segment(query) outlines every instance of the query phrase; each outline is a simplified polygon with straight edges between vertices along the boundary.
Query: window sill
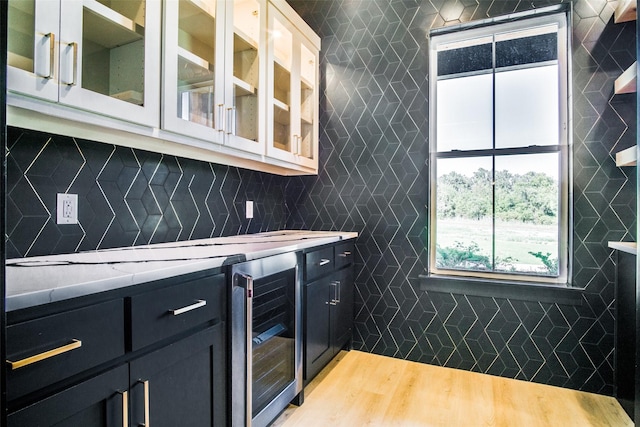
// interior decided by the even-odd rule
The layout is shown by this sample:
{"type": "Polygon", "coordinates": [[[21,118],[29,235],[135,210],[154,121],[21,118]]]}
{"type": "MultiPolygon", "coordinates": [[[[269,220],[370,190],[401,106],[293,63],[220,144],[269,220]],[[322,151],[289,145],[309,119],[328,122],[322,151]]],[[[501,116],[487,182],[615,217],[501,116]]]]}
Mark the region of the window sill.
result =
{"type": "Polygon", "coordinates": [[[483,297],[491,297],[536,302],[556,303],[562,305],[581,306],[583,302],[582,289],[569,287],[565,285],[552,285],[520,282],[494,281],[482,279],[433,275],[420,275],[420,290],[424,291],[459,294],[483,297]]]}

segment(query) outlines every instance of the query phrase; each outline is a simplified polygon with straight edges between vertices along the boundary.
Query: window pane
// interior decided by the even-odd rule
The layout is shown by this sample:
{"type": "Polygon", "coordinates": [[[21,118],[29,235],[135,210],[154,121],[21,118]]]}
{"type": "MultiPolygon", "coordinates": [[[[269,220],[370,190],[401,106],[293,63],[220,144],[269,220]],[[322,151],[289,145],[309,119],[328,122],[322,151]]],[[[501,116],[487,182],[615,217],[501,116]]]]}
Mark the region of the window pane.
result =
{"type": "Polygon", "coordinates": [[[438,76],[492,69],[492,43],[480,44],[482,45],[469,46],[453,49],[441,51],[438,52],[438,76]]]}
{"type": "Polygon", "coordinates": [[[496,73],[496,148],[502,148],[537,145],[555,145],[559,143],[559,108],[558,65],[551,65],[496,73]]]}
{"type": "Polygon", "coordinates": [[[436,255],[436,267],[444,269],[456,269],[484,271],[493,269],[492,252],[492,161],[492,157],[477,157],[473,158],[437,159],[437,174],[436,255]]]}
{"type": "Polygon", "coordinates": [[[554,276],[558,276],[559,218],[559,153],[496,156],[495,199],[496,218],[495,232],[496,269],[506,271],[554,276]]]}
{"type": "Polygon", "coordinates": [[[458,78],[438,80],[437,85],[437,151],[485,149],[492,148],[493,121],[492,116],[492,74],[485,74],[458,78]]]}
{"type": "Polygon", "coordinates": [[[557,32],[548,34],[544,34],[531,37],[524,37],[508,40],[500,41],[496,43],[496,67],[502,67],[556,60],[558,55],[557,42],[557,32]]]}

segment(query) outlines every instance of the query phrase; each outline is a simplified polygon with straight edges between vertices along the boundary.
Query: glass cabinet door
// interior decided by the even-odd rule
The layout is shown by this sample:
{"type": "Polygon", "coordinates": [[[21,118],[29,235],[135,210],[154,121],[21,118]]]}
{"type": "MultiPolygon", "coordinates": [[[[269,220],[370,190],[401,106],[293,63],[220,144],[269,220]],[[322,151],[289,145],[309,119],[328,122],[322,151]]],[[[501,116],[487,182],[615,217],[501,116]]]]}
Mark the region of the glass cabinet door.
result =
{"type": "Polygon", "coordinates": [[[269,52],[270,58],[269,77],[270,93],[267,154],[271,157],[313,169],[317,169],[318,107],[319,102],[317,88],[318,53],[298,30],[276,9],[272,7],[269,20],[269,52]]]}
{"type": "Polygon", "coordinates": [[[223,136],[224,95],[220,79],[223,73],[221,65],[224,34],[224,1],[208,0],[166,0],[165,5],[165,18],[164,39],[165,43],[163,128],[220,143],[223,136]]]}
{"type": "Polygon", "coordinates": [[[314,160],[316,153],[315,147],[318,137],[317,110],[319,102],[316,89],[317,75],[317,54],[314,53],[302,43],[300,53],[300,80],[299,135],[296,141],[298,145],[296,148],[296,153],[305,159],[314,160]]]}
{"type": "Polygon", "coordinates": [[[232,48],[228,53],[226,63],[230,65],[226,72],[229,77],[225,83],[227,90],[227,96],[225,132],[227,136],[225,143],[236,148],[257,153],[264,154],[263,117],[264,109],[261,105],[264,88],[264,67],[261,56],[265,52],[263,30],[266,24],[264,2],[260,0],[236,0],[227,3],[228,13],[232,15],[228,22],[232,23],[227,33],[233,41],[232,48]]]}
{"type": "Polygon", "coordinates": [[[85,0],[81,1],[60,1],[59,74],[59,92],[60,102],[107,115],[149,125],[158,125],[159,92],[160,24],[160,2],[139,0],[85,0]]]}
{"type": "Polygon", "coordinates": [[[57,69],[57,40],[59,36],[59,5],[58,1],[10,0],[8,4],[8,22],[7,41],[8,45],[7,60],[7,86],[10,91],[14,91],[54,101],[58,100],[57,69]]]}
{"type": "Polygon", "coordinates": [[[293,34],[291,29],[283,19],[277,13],[272,13],[270,17],[271,23],[269,35],[270,51],[270,90],[270,122],[270,127],[269,144],[270,153],[286,157],[294,153],[295,146],[293,142],[292,113],[293,66],[293,34]]]}

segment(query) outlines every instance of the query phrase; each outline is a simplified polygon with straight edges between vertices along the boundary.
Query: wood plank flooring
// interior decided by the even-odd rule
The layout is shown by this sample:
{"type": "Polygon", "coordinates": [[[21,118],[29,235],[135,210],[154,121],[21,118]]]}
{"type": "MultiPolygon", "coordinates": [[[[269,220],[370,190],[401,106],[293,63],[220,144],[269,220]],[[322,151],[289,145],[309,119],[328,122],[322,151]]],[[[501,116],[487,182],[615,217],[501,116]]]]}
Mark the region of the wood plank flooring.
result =
{"type": "Polygon", "coordinates": [[[566,389],[413,362],[355,351],[340,353],[305,390],[305,403],[299,407],[290,405],[274,423],[274,427],[396,426],[407,427],[427,426],[466,427],[485,426],[494,427],[572,427],[613,427],[634,426],[632,422],[614,398],[566,389]]]}

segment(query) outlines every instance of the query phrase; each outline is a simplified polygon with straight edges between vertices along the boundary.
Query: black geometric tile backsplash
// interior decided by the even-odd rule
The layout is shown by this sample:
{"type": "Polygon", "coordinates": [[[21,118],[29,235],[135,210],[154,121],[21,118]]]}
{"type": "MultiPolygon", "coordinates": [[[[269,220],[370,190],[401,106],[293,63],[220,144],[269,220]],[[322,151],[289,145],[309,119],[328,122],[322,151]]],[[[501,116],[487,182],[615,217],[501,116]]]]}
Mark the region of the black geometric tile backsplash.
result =
{"type": "Polygon", "coordinates": [[[613,393],[614,266],[608,240],[636,240],[635,168],[615,168],[613,153],[636,144],[636,101],[634,95],[613,95],[613,80],[635,60],[635,23],[613,24],[615,1],[581,0],[573,1],[574,285],[585,289],[581,306],[419,291],[418,276],[426,270],[428,120],[427,37],[428,29],[553,4],[559,1],[481,0],[295,0],[288,1],[322,37],[321,65],[320,174],[316,177],[283,177],[15,128],[8,131],[7,257],[29,256],[291,228],[358,231],[357,254],[355,347],[366,351],[430,363],[608,394],[613,393]],[[55,225],[55,193],[67,191],[80,195],[80,226],[55,225]],[[244,220],[244,200],[255,200],[255,219],[244,220]]]}
{"type": "Polygon", "coordinates": [[[283,177],[127,148],[66,137],[10,128],[8,137],[7,174],[7,258],[23,257],[203,238],[282,229],[286,222],[285,187],[288,181],[283,177]],[[56,194],[66,192],[79,194],[79,225],[56,225],[56,194]],[[245,200],[254,200],[254,219],[244,219],[245,200]]]}

